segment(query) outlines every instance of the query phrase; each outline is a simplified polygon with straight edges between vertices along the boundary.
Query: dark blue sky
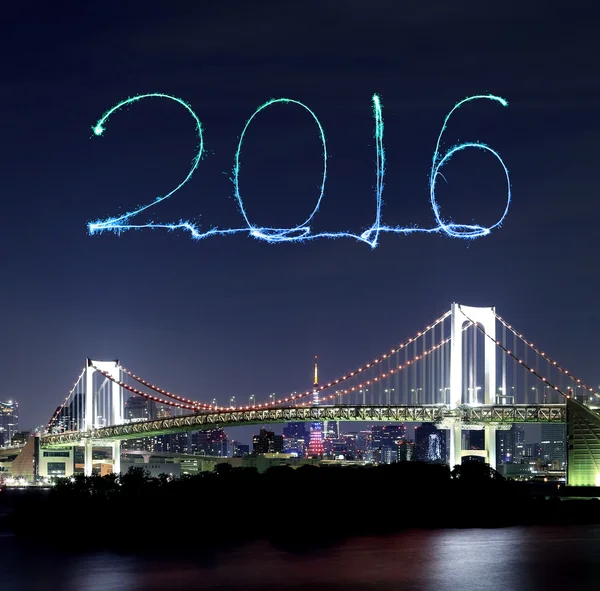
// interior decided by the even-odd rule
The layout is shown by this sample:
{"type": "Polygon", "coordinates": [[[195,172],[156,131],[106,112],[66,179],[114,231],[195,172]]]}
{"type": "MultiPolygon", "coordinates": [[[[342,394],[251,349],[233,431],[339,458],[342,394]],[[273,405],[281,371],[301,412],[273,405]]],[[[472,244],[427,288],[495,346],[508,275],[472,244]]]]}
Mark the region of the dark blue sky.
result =
{"type": "MultiPolygon", "coordinates": [[[[138,3],[69,4],[4,8],[0,39],[0,139],[3,210],[0,232],[4,286],[0,293],[3,333],[1,398],[18,398],[24,428],[45,423],[71,386],[86,357],[121,360],[126,367],[175,393],[206,401],[305,389],[310,382],[312,355],[320,355],[323,379],[332,379],[390,348],[448,309],[451,302],[496,306],[499,313],[569,368],[596,386],[600,315],[597,304],[598,116],[600,43],[589,2],[553,8],[545,2],[423,2],[319,0],[302,2],[138,3]],[[377,92],[383,100],[388,163],[383,214],[387,224],[434,226],[428,198],[428,175],[433,149],[445,114],[466,95],[489,92],[508,98],[508,110],[491,104],[471,105],[456,116],[448,130],[447,142],[482,140],[500,152],[511,172],[514,200],[503,227],[475,243],[441,236],[382,236],[378,249],[348,240],[271,245],[241,235],[195,242],[185,233],[146,230],[89,237],[86,222],[122,213],[169,191],[188,172],[196,140],[191,118],[178,107],[150,99],[114,116],[103,138],[93,138],[91,128],[104,111],[126,97],[147,92],[165,92],[188,100],[204,124],[207,153],[191,183],[149,216],[155,220],[193,219],[204,226],[243,226],[229,181],[238,137],[247,118],[268,98],[289,97],[305,102],[318,114],[327,135],[330,169],[322,208],[314,223],[317,230],[362,230],[373,223],[375,161],[371,96],[377,92]]],[[[250,215],[261,225],[292,226],[303,220],[318,195],[320,151],[315,125],[298,108],[277,106],[262,114],[249,131],[240,183],[250,215]]],[[[448,184],[440,187],[439,200],[447,215],[463,223],[493,224],[504,208],[505,193],[501,169],[492,157],[468,150],[456,156],[444,171],[448,184]]]]}

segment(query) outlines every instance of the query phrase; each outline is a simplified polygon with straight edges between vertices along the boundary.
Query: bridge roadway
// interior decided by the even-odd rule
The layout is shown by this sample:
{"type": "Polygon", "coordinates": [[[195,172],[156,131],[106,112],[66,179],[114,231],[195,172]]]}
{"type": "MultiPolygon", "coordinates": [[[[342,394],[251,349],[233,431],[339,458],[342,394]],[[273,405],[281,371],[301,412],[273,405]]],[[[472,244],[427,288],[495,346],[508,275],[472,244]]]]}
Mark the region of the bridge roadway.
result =
{"type": "Polygon", "coordinates": [[[194,414],[146,421],[131,422],[84,431],[43,435],[40,439],[41,446],[47,448],[79,445],[87,439],[98,442],[130,439],[190,431],[206,430],[220,427],[297,422],[348,421],[375,422],[434,422],[442,427],[449,422],[460,422],[467,428],[475,428],[487,424],[542,423],[551,422],[566,423],[566,404],[514,405],[462,405],[453,409],[441,405],[397,406],[325,405],[309,407],[278,407],[252,410],[238,409],[202,412],[194,414]]]}

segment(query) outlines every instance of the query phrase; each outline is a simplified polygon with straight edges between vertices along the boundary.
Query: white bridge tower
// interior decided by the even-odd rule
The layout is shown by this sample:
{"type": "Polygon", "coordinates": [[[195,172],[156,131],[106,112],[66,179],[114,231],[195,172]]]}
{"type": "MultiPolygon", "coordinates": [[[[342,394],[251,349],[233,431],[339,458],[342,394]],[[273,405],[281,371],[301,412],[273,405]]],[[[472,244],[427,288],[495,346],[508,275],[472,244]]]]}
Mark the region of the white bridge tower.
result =
{"type": "MultiPolygon", "coordinates": [[[[91,431],[105,425],[119,425],[123,423],[123,405],[122,388],[115,382],[106,378],[103,386],[108,385],[110,392],[104,411],[107,416],[100,417],[98,411],[97,397],[95,397],[94,376],[98,370],[107,374],[117,382],[121,382],[121,370],[118,360],[110,361],[98,361],[87,358],[85,368],[84,431],[91,431]]],[[[92,458],[93,442],[91,437],[86,437],[84,441],[84,474],[88,476],[92,475],[93,456],[92,458]]],[[[113,463],[113,473],[120,473],[121,446],[119,440],[111,442],[113,463]]]]}
{"type": "MultiPolygon", "coordinates": [[[[450,363],[450,405],[453,410],[463,404],[478,404],[473,394],[469,400],[463,400],[463,328],[465,323],[472,322],[482,328],[486,335],[484,343],[484,390],[483,403],[487,405],[496,404],[496,316],[494,307],[480,307],[462,306],[454,302],[451,307],[451,340],[450,363]]],[[[449,454],[451,467],[461,463],[463,455],[482,455],[492,468],[496,469],[496,433],[497,427],[490,425],[484,425],[484,444],[485,450],[479,452],[470,450],[462,451],[462,434],[463,424],[457,419],[450,419],[450,447],[449,454]]]]}

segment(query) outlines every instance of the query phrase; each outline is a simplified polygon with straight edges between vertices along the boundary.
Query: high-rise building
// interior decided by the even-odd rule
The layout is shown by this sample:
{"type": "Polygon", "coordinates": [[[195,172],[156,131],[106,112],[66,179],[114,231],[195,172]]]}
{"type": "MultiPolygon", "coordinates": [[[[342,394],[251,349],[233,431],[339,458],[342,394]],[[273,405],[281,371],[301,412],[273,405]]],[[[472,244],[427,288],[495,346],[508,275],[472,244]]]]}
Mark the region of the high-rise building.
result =
{"type": "Polygon", "coordinates": [[[498,464],[520,463],[525,456],[524,431],[522,426],[515,424],[508,430],[498,430],[496,433],[496,456],[498,464]]]}
{"type": "Polygon", "coordinates": [[[561,464],[566,463],[566,447],[565,443],[566,437],[566,426],[563,424],[547,423],[543,423],[541,427],[541,447],[542,457],[545,461],[552,462],[557,461],[561,464]]]}
{"type": "Polygon", "coordinates": [[[380,458],[380,462],[389,464],[397,462],[398,454],[398,444],[406,437],[406,429],[404,425],[386,425],[384,426],[378,425],[371,428],[371,448],[373,452],[378,451],[376,455],[380,458]]]}
{"type": "Polygon", "coordinates": [[[302,422],[289,422],[283,429],[283,439],[284,451],[298,457],[305,457],[309,438],[309,434],[306,427],[306,423],[302,422]]]}
{"type": "Polygon", "coordinates": [[[306,438],[307,434],[306,423],[302,422],[289,422],[283,429],[283,436],[286,438],[295,439],[306,438]]]}
{"type": "Polygon", "coordinates": [[[12,438],[18,431],[18,403],[14,400],[9,400],[5,402],[0,402],[0,447],[7,447],[11,445],[12,438]]]}
{"type": "Polygon", "coordinates": [[[339,421],[327,421],[323,423],[323,437],[330,439],[337,439],[339,436],[339,421]]]}
{"type": "Polygon", "coordinates": [[[124,418],[127,420],[137,421],[146,420],[152,420],[156,418],[157,414],[157,404],[153,401],[141,396],[134,395],[129,397],[125,403],[124,408],[124,418]]]}
{"type": "Polygon", "coordinates": [[[404,439],[398,443],[397,452],[397,462],[404,462],[411,461],[414,453],[414,443],[404,439]]]}
{"type": "Polygon", "coordinates": [[[248,456],[250,452],[249,449],[249,445],[243,444],[237,441],[232,441],[232,457],[244,457],[248,456]]]}
{"type": "Polygon", "coordinates": [[[357,433],[355,443],[357,458],[366,461],[372,461],[373,459],[371,444],[372,435],[370,430],[364,430],[357,433]]]}
{"type": "Polygon", "coordinates": [[[258,435],[253,435],[253,451],[255,454],[280,453],[284,451],[283,440],[283,436],[277,435],[273,432],[262,428],[258,435]]]}
{"type": "Polygon", "coordinates": [[[222,428],[195,432],[190,435],[191,443],[190,447],[192,452],[202,455],[227,457],[228,453],[228,439],[226,434],[222,428]]]}
{"type": "MultiPolygon", "coordinates": [[[[124,420],[134,422],[152,420],[156,418],[157,414],[157,403],[142,396],[135,395],[129,397],[124,404],[124,420]]],[[[124,440],[122,443],[122,450],[139,451],[154,451],[163,446],[158,437],[146,437],[144,438],[124,440]]]]}
{"type": "MultiPolygon", "coordinates": [[[[323,423],[319,422],[311,422],[309,442],[307,453],[308,457],[316,457],[320,458],[324,455],[323,436],[323,423]]],[[[317,358],[315,355],[314,368],[313,393],[313,405],[317,406],[319,404],[318,381],[318,365],[317,358]]]]}
{"type": "Polygon", "coordinates": [[[329,455],[335,459],[357,460],[361,457],[357,449],[357,443],[358,433],[354,432],[343,433],[336,439],[331,439],[325,440],[329,447],[329,455]]]}
{"type": "Polygon", "coordinates": [[[190,452],[190,433],[175,433],[160,435],[155,438],[155,447],[154,451],[160,452],[173,453],[186,454],[190,452]]]}
{"type": "Polygon", "coordinates": [[[421,426],[415,429],[415,459],[419,461],[430,462],[446,462],[446,446],[445,431],[440,430],[432,423],[423,423],[421,426]]]}
{"type": "Polygon", "coordinates": [[[525,430],[523,426],[515,423],[511,429],[514,435],[514,455],[513,453],[514,462],[520,463],[525,456],[525,430]]]}

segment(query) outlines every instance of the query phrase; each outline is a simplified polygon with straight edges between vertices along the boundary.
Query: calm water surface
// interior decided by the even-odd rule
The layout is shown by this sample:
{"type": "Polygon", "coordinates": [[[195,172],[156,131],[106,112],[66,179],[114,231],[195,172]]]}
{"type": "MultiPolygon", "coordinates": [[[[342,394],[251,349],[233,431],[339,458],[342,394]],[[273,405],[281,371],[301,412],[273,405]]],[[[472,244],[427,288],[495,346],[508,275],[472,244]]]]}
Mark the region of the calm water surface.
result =
{"type": "MultiPolygon", "coordinates": [[[[331,548],[300,555],[281,551],[262,541],[213,556],[189,553],[186,557],[149,557],[110,553],[71,554],[45,550],[20,543],[10,535],[0,532],[0,591],[70,590],[75,591],[170,591],[204,589],[294,590],[311,589],[456,591],[517,591],[584,591],[600,589],[600,526],[578,527],[547,527],[470,530],[412,531],[390,536],[357,538],[331,548]]],[[[167,548],[178,542],[165,538],[157,539],[157,547],[167,548]]],[[[85,526],[79,524],[72,535],[87,535],[85,526]]],[[[314,524],[315,531],[328,525],[323,520],[314,524]]]]}

